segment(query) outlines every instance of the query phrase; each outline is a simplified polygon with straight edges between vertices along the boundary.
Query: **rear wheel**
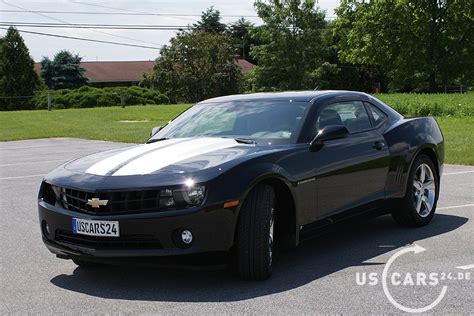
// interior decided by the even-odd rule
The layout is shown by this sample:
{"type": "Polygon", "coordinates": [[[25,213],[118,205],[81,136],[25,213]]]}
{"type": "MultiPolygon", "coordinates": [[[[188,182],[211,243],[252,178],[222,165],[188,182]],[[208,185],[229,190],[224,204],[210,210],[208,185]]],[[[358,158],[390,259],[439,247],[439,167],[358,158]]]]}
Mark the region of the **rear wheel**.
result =
{"type": "Polygon", "coordinates": [[[271,276],[274,251],[274,220],[275,216],[274,212],[275,198],[274,190],[270,185],[264,184],[260,184],[251,190],[244,202],[240,211],[236,235],[236,246],[235,257],[236,269],[240,277],[251,280],[263,280],[271,276]]]}
{"type": "Polygon", "coordinates": [[[423,226],[429,223],[433,217],[435,212],[438,198],[439,186],[439,178],[432,160],[427,155],[420,155],[415,160],[409,175],[405,196],[402,200],[399,207],[392,213],[393,218],[400,224],[404,226],[423,226]]]}

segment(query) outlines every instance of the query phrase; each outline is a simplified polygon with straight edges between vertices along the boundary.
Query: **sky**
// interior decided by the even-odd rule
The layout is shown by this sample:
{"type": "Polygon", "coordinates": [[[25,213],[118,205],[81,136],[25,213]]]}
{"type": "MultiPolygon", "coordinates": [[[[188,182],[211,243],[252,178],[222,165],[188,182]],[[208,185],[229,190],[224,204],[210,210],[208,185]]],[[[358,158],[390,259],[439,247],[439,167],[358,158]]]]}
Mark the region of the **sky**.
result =
{"type": "MultiPolygon", "coordinates": [[[[28,12],[28,10],[84,12],[107,12],[120,13],[135,12],[177,14],[199,14],[211,6],[220,11],[222,15],[233,15],[256,16],[253,5],[254,0],[133,0],[111,0],[107,1],[79,0],[60,0],[56,1],[28,0],[0,0],[0,10],[19,10],[24,12],[0,12],[0,22],[84,23],[101,24],[140,24],[163,25],[186,25],[194,23],[200,17],[139,16],[115,15],[96,15],[37,13],[28,12]]],[[[24,39],[33,59],[38,63],[44,56],[52,58],[59,50],[65,49],[82,56],[84,61],[154,60],[159,54],[159,49],[153,49],[112,45],[108,44],[87,42],[22,33],[24,39]]],[[[102,30],[17,27],[21,30],[100,40],[147,46],[158,47],[168,43],[169,39],[175,35],[177,31],[149,30],[102,30]]],[[[318,0],[317,3],[321,9],[326,10],[328,16],[334,16],[334,11],[340,0],[318,0]]],[[[238,17],[226,17],[221,20],[225,23],[236,21],[238,17]]],[[[256,17],[245,18],[258,25],[262,22],[256,17]]],[[[4,26],[0,26],[0,36],[4,36],[6,32],[4,26]]]]}

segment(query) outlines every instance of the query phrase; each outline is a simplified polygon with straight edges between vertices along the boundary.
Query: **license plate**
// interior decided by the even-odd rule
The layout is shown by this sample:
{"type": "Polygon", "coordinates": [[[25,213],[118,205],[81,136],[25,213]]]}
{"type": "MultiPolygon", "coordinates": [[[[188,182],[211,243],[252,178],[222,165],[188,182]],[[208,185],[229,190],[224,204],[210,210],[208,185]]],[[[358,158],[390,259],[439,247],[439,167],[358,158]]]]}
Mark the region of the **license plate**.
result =
{"type": "Polygon", "coordinates": [[[72,218],[72,229],[73,233],[92,236],[118,237],[119,237],[119,221],[109,221],[89,220],[76,218],[72,218]]]}

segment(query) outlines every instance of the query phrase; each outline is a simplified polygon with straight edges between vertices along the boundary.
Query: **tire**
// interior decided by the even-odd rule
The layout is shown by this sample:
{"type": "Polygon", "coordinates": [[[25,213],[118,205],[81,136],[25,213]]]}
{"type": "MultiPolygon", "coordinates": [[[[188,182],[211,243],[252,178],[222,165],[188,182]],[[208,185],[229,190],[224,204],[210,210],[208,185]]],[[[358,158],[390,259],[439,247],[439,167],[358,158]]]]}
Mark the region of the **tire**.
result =
{"type": "Polygon", "coordinates": [[[392,212],[392,216],[397,223],[403,226],[412,227],[418,227],[426,225],[431,221],[435,213],[439,194],[439,177],[433,161],[427,155],[419,155],[415,160],[411,168],[407,183],[406,192],[404,197],[398,207],[392,212]],[[424,171],[424,178],[422,173],[424,171]]]}
{"type": "Polygon", "coordinates": [[[261,184],[251,190],[244,202],[241,208],[238,220],[236,233],[235,264],[235,269],[240,277],[247,280],[265,280],[271,276],[274,250],[273,249],[274,212],[275,196],[274,189],[269,185],[261,184]]]}
{"type": "Polygon", "coordinates": [[[94,262],[86,261],[79,259],[76,258],[71,260],[78,266],[82,268],[92,268],[100,266],[102,264],[94,262]]]}

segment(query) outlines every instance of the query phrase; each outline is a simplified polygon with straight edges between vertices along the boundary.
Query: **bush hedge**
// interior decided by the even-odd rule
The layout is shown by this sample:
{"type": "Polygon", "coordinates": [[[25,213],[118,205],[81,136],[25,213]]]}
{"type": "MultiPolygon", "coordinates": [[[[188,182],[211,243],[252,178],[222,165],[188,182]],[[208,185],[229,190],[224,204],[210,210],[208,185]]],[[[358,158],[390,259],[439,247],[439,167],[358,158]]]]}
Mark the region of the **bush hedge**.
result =
{"type": "Polygon", "coordinates": [[[470,92],[469,93],[437,94],[416,94],[412,93],[378,94],[373,95],[378,98],[390,106],[403,115],[408,117],[431,116],[455,116],[459,117],[474,116],[474,93],[470,92]]]}
{"type": "MultiPolygon", "coordinates": [[[[138,86],[127,87],[105,88],[100,89],[98,88],[84,86],[78,89],[65,89],[52,91],[52,100],[51,104],[53,109],[80,108],[116,106],[122,104],[121,98],[125,105],[165,104],[170,103],[169,98],[157,90],[138,87],[138,86]]],[[[33,103],[36,109],[47,109],[47,90],[42,90],[37,93],[33,99],[33,103]]]]}

